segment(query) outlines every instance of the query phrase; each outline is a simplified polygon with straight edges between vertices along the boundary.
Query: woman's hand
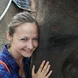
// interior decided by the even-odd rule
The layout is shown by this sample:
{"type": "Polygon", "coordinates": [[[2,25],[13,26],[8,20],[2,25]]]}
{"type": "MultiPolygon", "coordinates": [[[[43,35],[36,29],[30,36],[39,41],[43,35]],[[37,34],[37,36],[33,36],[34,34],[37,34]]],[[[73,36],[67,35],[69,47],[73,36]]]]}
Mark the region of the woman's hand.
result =
{"type": "Polygon", "coordinates": [[[32,78],[49,78],[52,73],[52,70],[50,70],[50,66],[49,62],[44,63],[46,62],[44,61],[43,61],[40,66],[37,72],[35,74],[35,66],[33,66],[32,71],[32,78]]]}

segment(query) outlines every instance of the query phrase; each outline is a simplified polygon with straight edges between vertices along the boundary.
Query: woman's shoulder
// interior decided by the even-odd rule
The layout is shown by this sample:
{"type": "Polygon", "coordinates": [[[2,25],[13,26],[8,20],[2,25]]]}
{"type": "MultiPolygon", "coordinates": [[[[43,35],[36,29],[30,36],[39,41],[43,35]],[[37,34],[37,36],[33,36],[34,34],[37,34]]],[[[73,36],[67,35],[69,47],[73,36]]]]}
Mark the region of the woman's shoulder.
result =
{"type": "Polygon", "coordinates": [[[5,59],[5,55],[1,50],[0,55],[0,60],[4,61],[5,59]]]}
{"type": "Polygon", "coordinates": [[[10,78],[10,74],[6,68],[3,64],[0,64],[0,78],[7,78],[8,75],[8,78],[10,78]]]}

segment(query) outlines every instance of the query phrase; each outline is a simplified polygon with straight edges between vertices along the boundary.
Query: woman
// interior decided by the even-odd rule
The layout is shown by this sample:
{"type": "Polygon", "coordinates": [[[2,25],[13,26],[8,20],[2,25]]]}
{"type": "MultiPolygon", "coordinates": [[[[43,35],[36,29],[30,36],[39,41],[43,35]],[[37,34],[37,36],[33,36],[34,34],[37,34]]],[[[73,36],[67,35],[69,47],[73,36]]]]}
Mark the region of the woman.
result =
{"type": "MultiPolygon", "coordinates": [[[[34,51],[38,46],[39,33],[37,32],[39,32],[37,21],[36,23],[35,19],[32,18],[31,15],[25,12],[21,12],[21,13],[16,14],[13,18],[10,24],[8,25],[7,38],[9,42],[9,43],[4,45],[2,49],[2,52],[0,54],[0,58],[1,62],[0,67],[0,78],[31,78],[30,75],[30,63],[31,57],[34,51]]],[[[52,70],[48,70],[50,69],[50,65],[49,62],[47,62],[43,61],[40,66],[37,72],[35,74],[35,66],[33,66],[32,71],[32,78],[49,78],[50,74],[51,76],[52,70]]]]}

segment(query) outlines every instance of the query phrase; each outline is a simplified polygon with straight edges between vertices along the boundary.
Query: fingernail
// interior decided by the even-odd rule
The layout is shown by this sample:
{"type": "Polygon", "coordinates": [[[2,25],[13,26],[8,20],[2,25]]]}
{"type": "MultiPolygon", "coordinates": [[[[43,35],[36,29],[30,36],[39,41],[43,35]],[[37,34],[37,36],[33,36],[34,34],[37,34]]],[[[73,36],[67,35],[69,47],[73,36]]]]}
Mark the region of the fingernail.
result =
{"type": "Polygon", "coordinates": [[[35,68],[35,65],[32,66],[35,68]]]}
{"type": "Polygon", "coordinates": [[[52,71],[51,69],[50,73],[54,72],[52,71]]]}
{"type": "Polygon", "coordinates": [[[46,62],[49,64],[49,61],[46,62]]]}
{"type": "Polygon", "coordinates": [[[42,61],[45,62],[45,60],[42,61]]]}

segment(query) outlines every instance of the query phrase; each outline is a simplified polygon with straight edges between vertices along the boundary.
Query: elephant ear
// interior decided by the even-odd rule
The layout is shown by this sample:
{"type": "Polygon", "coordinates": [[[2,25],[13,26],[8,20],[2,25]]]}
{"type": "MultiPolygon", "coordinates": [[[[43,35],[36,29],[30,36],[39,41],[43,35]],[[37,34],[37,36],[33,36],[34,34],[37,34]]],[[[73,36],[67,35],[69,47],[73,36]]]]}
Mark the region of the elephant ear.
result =
{"type": "Polygon", "coordinates": [[[13,0],[0,0],[0,20],[3,18],[9,8],[12,1],[13,0]]]}

